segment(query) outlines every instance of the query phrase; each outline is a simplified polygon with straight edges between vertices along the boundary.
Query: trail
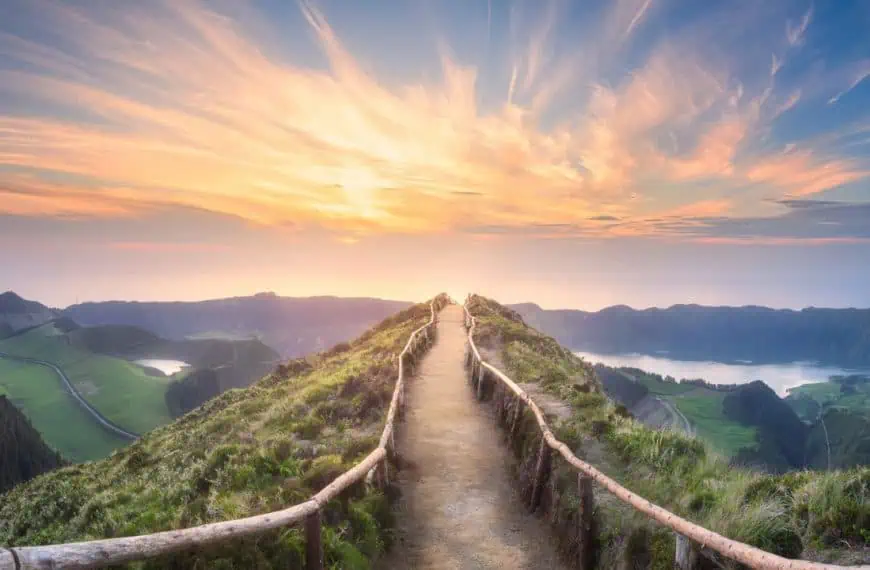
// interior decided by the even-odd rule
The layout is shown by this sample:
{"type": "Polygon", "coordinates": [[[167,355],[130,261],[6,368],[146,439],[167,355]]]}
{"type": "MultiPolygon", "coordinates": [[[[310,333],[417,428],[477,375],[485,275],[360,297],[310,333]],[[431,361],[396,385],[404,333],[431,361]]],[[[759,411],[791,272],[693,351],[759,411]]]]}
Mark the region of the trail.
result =
{"type": "Polygon", "coordinates": [[[60,367],[55,364],[50,362],[27,357],[22,357],[0,352],[0,358],[19,361],[42,366],[49,368],[55,372],[60,379],[63,387],[76,401],[100,426],[116,435],[128,440],[136,440],[139,436],[120,427],[109,420],[84,399],[60,367]]]}
{"type": "Polygon", "coordinates": [[[671,402],[667,399],[656,397],[656,399],[666,408],[667,408],[673,417],[677,418],[678,422],[682,424],[684,432],[689,435],[695,435],[695,430],[684,414],[671,402]]]}
{"type": "Polygon", "coordinates": [[[398,506],[397,540],[390,552],[378,567],[383,570],[395,570],[411,568],[447,570],[472,569],[527,570],[568,568],[559,559],[547,522],[529,514],[515,489],[510,467],[515,462],[498,430],[490,407],[482,405],[473,397],[464,368],[465,333],[462,308],[451,304],[440,313],[436,343],[419,365],[416,376],[409,385],[407,415],[397,445],[404,464],[397,479],[401,494],[398,506]]]}

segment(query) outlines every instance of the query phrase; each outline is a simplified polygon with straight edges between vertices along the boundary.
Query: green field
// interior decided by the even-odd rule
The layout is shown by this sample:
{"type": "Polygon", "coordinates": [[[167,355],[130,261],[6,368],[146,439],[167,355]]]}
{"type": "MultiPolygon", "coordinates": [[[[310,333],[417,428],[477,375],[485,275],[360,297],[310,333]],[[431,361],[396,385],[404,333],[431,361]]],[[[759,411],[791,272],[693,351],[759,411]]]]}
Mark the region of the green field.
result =
{"type": "Polygon", "coordinates": [[[693,390],[673,396],[670,400],[686,417],[696,430],[699,437],[707,441],[718,451],[729,457],[734,455],[743,447],[753,448],[757,446],[756,430],[728,419],[724,414],[723,408],[724,392],[719,392],[702,388],[694,388],[693,390]]]}
{"type": "MultiPolygon", "coordinates": [[[[0,341],[0,352],[47,361],[60,367],[84,398],[109,420],[126,429],[140,434],[171,421],[164,397],[169,378],[149,376],[141,367],[121,359],[96,354],[69,346],[64,336],[51,325],[44,325],[21,335],[0,341]]],[[[34,425],[41,432],[45,431],[39,422],[34,421],[34,425]]],[[[63,389],[57,380],[54,385],[56,391],[63,389]]],[[[14,399],[16,394],[9,394],[14,399]]]]}
{"type": "Polygon", "coordinates": [[[0,393],[4,394],[25,414],[40,433],[47,444],[61,453],[66,459],[77,462],[99,459],[110,455],[113,450],[125,446],[128,442],[102,428],[64,390],[56,373],[47,367],[0,358],[0,393]]]}

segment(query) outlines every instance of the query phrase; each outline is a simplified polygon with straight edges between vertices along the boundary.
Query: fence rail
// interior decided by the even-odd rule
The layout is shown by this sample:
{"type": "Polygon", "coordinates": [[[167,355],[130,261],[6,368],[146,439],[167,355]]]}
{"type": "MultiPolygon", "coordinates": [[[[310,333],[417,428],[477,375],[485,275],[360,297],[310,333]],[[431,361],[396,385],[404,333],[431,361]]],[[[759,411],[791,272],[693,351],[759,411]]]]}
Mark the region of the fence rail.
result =
{"type": "Polygon", "coordinates": [[[365,479],[381,486],[389,480],[388,458],[394,451],[394,422],[404,404],[405,380],[405,359],[410,354],[416,354],[418,347],[432,338],[438,310],[440,306],[437,298],[430,303],[430,321],[413,331],[399,356],[399,371],[381,438],[378,447],[352,468],[338,477],[307,501],[281,510],[245,518],[207,524],[189,528],[136,536],[43,546],[0,548],[0,570],[90,569],[140,560],[255,534],[282,527],[304,522],[306,541],[306,570],[323,570],[320,511],[327,503],[354,484],[365,479]]]}
{"type": "Polygon", "coordinates": [[[677,542],[675,568],[696,568],[699,549],[709,549],[728,559],[736,561],[755,569],[772,570],[870,570],[870,566],[840,566],[800,560],[787,559],[752,546],[725,537],[680,517],[625,488],[590,464],[576,457],[569,447],[554,436],[541,410],[525,391],[498,368],[483,360],[473,338],[477,319],[464,307],[470,353],[472,382],[476,383],[478,398],[482,397],[484,383],[489,372],[517,397],[516,411],[511,426],[514,431],[522,403],[533,412],[542,435],[542,443],[539,450],[532,482],[531,505],[536,506],[550,470],[551,451],[555,451],[569,464],[579,472],[580,518],[580,568],[587,568],[591,540],[588,534],[591,527],[592,503],[591,481],[593,480],[622,501],[677,533],[677,542]]]}

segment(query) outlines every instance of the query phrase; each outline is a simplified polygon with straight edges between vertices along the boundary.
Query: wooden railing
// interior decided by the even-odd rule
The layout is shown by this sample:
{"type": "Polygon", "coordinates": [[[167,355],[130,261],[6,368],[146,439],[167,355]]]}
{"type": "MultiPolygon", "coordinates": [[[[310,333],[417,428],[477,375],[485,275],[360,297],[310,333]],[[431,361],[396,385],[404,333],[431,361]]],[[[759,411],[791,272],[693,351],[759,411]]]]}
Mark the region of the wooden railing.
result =
{"type": "Polygon", "coordinates": [[[832,570],[848,568],[852,570],[870,570],[870,566],[841,566],[798,560],[787,559],[760,549],[725,537],[680,517],[625,488],[590,464],[576,457],[569,447],[554,436],[541,410],[527,393],[504,373],[483,359],[474,341],[476,318],[464,307],[468,337],[471,378],[479,400],[483,397],[485,384],[490,376],[503,384],[516,398],[513,416],[508,419],[501,408],[498,415],[507,421],[512,434],[515,430],[524,405],[533,413],[542,435],[532,479],[530,508],[535,509],[539,504],[542,491],[551,472],[552,452],[556,452],[578,472],[579,520],[579,567],[585,570],[590,567],[594,538],[591,534],[594,505],[592,480],[624,502],[676,533],[676,552],[675,567],[688,570],[697,567],[700,549],[709,549],[728,559],[742,563],[751,568],[766,570],[832,570]]]}
{"type": "Polygon", "coordinates": [[[304,522],[306,542],[306,570],[321,570],[323,566],[323,553],[321,536],[321,511],[327,503],[356,483],[365,479],[381,487],[389,481],[389,458],[395,452],[394,424],[405,402],[405,361],[409,355],[416,354],[420,345],[433,338],[437,312],[441,304],[437,298],[430,303],[430,320],[411,334],[399,357],[399,372],[382,434],[377,448],[352,468],[341,475],[307,501],[282,510],[245,518],[144,535],[55,545],[0,548],[0,570],[63,569],[90,569],[145,559],[259,533],[304,522]]]}

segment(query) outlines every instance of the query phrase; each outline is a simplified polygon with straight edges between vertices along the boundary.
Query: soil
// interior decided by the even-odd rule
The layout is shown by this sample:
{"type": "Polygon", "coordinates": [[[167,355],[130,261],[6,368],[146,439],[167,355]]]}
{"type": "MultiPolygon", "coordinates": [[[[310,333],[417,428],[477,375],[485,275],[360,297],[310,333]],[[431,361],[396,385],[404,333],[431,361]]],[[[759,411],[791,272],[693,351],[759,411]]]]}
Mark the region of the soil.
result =
{"type": "Polygon", "coordinates": [[[411,568],[444,570],[459,569],[491,569],[508,570],[545,569],[568,570],[558,556],[555,542],[546,521],[531,515],[520,499],[511,471],[514,460],[498,430],[491,406],[479,404],[475,399],[464,367],[465,333],[462,308],[451,304],[440,313],[437,341],[421,362],[409,387],[406,418],[397,442],[402,465],[397,482],[401,494],[397,506],[397,536],[392,549],[378,565],[381,570],[394,570],[411,568]]]}

